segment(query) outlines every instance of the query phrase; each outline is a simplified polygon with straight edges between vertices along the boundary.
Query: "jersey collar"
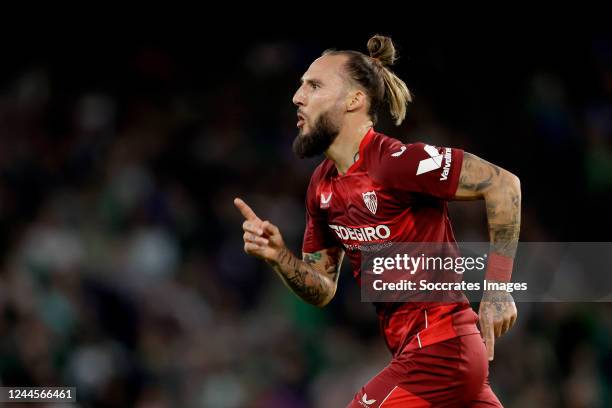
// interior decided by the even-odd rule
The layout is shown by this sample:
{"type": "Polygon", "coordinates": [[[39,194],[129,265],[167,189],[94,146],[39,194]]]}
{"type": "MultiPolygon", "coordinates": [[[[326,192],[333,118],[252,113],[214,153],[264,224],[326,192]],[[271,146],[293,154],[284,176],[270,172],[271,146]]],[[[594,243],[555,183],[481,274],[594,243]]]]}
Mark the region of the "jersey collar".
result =
{"type": "Polygon", "coordinates": [[[357,170],[364,159],[364,153],[365,149],[370,142],[375,133],[376,133],[373,127],[368,130],[368,131],[360,143],[359,148],[359,157],[357,161],[356,161],[350,166],[345,175],[351,174],[357,170]]]}

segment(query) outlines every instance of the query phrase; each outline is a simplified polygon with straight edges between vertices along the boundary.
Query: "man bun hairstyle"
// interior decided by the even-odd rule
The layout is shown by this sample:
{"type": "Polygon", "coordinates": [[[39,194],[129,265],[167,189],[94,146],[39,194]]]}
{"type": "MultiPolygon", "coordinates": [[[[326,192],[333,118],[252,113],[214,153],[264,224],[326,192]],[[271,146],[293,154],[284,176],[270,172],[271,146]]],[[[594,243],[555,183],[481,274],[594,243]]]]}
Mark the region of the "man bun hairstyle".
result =
{"type": "Polygon", "coordinates": [[[388,103],[390,114],[398,126],[405,120],[407,104],[412,101],[412,96],[405,83],[388,68],[397,60],[396,50],[391,38],[379,35],[374,35],[369,40],[367,44],[369,56],[357,51],[347,50],[343,51],[329,50],[325,51],[322,55],[345,55],[349,58],[345,65],[349,77],[363,89],[370,99],[370,104],[368,113],[375,124],[377,120],[377,114],[384,102],[388,103]]]}

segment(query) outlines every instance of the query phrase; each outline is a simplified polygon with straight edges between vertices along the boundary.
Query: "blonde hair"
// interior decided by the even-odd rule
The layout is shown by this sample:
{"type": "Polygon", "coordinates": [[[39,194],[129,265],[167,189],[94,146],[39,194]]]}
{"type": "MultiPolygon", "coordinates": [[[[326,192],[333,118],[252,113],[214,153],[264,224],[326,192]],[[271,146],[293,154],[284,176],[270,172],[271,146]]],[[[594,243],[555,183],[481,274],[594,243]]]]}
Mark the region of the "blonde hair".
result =
{"type": "Polygon", "coordinates": [[[412,96],[406,84],[389,69],[397,59],[396,50],[391,38],[379,35],[373,35],[367,43],[369,57],[359,51],[346,50],[342,51],[326,50],[322,55],[345,55],[349,58],[346,63],[346,70],[351,79],[362,87],[370,99],[369,114],[375,124],[377,120],[377,114],[384,101],[388,103],[390,113],[398,126],[402,123],[406,115],[407,104],[412,101],[412,96]]]}

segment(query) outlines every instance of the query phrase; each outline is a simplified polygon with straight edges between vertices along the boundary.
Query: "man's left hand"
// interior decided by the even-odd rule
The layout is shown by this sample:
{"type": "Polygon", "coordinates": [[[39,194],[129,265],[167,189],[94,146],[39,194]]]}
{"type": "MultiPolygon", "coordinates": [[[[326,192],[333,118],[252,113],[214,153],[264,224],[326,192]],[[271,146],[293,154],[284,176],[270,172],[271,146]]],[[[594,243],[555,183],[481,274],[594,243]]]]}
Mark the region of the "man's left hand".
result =
{"type": "Polygon", "coordinates": [[[479,316],[482,335],[484,339],[487,350],[489,362],[494,359],[494,347],[495,339],[506,333],[515,323],[517,316],[517,309],[512,296],[506,291],[485,291],[479,309],[479,316]]]}

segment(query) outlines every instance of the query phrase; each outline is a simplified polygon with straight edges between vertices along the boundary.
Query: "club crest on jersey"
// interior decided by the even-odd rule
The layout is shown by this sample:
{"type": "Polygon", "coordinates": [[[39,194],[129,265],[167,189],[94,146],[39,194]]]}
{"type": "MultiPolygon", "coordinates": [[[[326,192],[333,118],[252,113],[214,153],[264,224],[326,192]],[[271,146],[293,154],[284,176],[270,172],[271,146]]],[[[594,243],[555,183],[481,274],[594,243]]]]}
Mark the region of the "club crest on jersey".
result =
{"type": "Polygon", "coordinates": [[[371,191],[363,193],[362,192],[362,196],[365,204],[368,209],[374,214],[376,214],[377,208],[377,197],[375,191],[371,191]]]}
{"type": "Polygon", "coordinates": [[[321,209],[325,209],[329,208],[332,195],[332,192],[324,193],[322,192],[320,196],[320,207],[321,209]]]}

